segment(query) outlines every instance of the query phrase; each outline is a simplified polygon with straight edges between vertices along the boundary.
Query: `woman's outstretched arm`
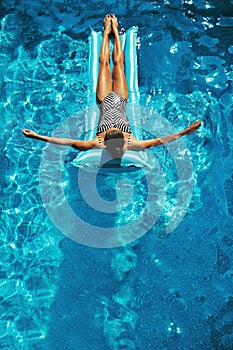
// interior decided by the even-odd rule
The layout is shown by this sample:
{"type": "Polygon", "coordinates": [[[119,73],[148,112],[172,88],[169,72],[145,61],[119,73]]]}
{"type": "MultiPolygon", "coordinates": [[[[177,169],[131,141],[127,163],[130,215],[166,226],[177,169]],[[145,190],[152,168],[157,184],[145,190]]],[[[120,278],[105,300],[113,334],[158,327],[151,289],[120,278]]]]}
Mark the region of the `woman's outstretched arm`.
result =
{"type": "Polygon", "coordinates": [[[85,151],[96,147],[96,143],[95,140],[87,141],[77,140],[66,138],[54,137],[44,136],[40,135],[35,132],[31,130],[26,129],[22,129],[23,134],[27,137],[42,141],[51,143],[61,145],[69,146],[73,148],[81,151],[85,151]]]}
{"type": "MultiPolygon", "coordinates": [[[[152,139],[146,140],[141,140],[143,141],[138,140],[135,142],[135,148],[148,148],[157,146],[165,144],[176,140],[183,136],[196,131],[200,126],[201,124],[200,120],[198,120],[185,129],[181,131],[174,134],[173,134],[159,138],[152,139]]],[[[133,146],[134,148],[134,145],[132,145],[133,146]]]]}

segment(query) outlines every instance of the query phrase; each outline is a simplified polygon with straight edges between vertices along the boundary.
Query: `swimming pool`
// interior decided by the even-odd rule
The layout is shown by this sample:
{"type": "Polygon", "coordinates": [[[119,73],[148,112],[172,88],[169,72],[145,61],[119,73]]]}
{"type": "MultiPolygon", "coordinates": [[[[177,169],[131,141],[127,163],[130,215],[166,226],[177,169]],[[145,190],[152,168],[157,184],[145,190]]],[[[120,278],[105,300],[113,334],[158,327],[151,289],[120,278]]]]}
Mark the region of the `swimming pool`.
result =
{"type": "MultiPolygon", "coordinates": [[[[119,349],[231,349],[233,343],[232,268],[232,202],[233,183],[232,174],[232,63],[233,45],[232,40],[233,6],[231,1],[117,1],[62,2],[10,1],[2,3],[1,38],[1,112],[3,118],[1,141],[1,192],[2,196],[1,213],[1,306],[0,349],[68,349],[98,350],[119,349]],[[167,205],[155,226],[145,235],[131,244],[110,249],[99,249],[79,244],[63,236],[49,219],[40,195],[39,171],[44,145],[24,138],[20,131],[23,126],[48,135],[71,116],[78,116],[71,120],[72,137],[77,137],[83,126],[82,114],[87,105],[88,73],[88,44],[89,26],[101,31],[103,16],[109,12],[115,12],[120,20],[121,27],[126,28],[136,24],[139,28],[138,48],[141,119],[142,126],[149,121],[152,128],[157,128],[157,113],[179,130],[198,118],[204,122],[197,134],[186,137],[185,142],[192,161],[193,193],[189,209],[178,227],[166,236],[164,228],[178,190],[179,184],[173,158],[166,148],[157,148],[149,154],[150,160],[160,164],[162,171],[166,175],[167,205]]],[[[75,211],[78,202],[73,202],[72,191],[75,187],[75,170],[70,164],[75,155],[70,151],[64,167],[64,189],[75,211]]],[[[129,213],[138,213],[139,196],[132,206],[108,221],[109,226],[114,218],[120,226],[129,220],[129,213]]],[[[112,177],[106,180],[102,195],[109,197],[109,181],[116,182],[112,177]]],[[[135,178],[139,188],[138,197],[145,183],[135,178]]],[[[94,217],[96,223],[103,217],[94,217]]],[[[82,214],[88,216],[84,208],[82,214]]]]}

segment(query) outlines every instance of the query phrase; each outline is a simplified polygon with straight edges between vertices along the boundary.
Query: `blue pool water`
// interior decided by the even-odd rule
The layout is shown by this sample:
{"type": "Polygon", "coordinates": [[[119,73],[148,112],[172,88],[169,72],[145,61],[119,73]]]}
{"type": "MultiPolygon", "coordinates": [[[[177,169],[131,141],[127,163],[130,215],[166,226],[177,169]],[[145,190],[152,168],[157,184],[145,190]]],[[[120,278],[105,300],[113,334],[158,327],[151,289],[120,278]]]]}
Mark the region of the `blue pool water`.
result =
{"type": "MultiPolygon", "coordinates": [[[[1,131],[1,222],[0,254],[1,258],[0,283],[0,348],[6,350],[12,349],[59,350],[130,350],[175,350],[180,349],[209,350],[229,350],[233,348],[233,228],[233,174],[232,170],[233,84],[233,2],[212,0],[120,1],[56,1],[4,0],[1,5],[1,95],[0,108],[3,121],[1,131]],[[126,245],[108,249],[96,248],[80,244],[64,236],[50,219],[42,201],[39,170],[45,144],[22,137],[21,128],[27,127],[45,135],[50,134],[72,115],[70,136],[74,138],[83,132],[83,112],[87,106],[88,74],[88,38],[90,26],[97,30],[103,30],[102,19],[107,12],[115,12],[119,18],[121,28],[126,29],[135,24],[139,27],[138,50],[141,113],[139,119],[141,126],[149,125],[158,133],[165,134],[164,125],[158,125],[157,113],[179,131],[200,117],[202,125],[198,132],[185,138],[185,147],[190,153],[192,173],[186,180],[193,184],[192,197],[185,215],[178,226],[170,233],[165,230],[182,184],[172,155],[175,150],[161,147],[150,151],[148,156],[156,171],[147,175],[154,189],[154,196],[148,211],[148,218],[156,210],[154,204],[158,203],[160,190],[166,188],[166,199],[157,222],[143,237],[126,245]],[[160,170],[164,175],[164,184],[157,176],[160,170]]],[[[63,173],[64,190],[72,209],[96,225],[104,219],[98,214],[90,218],[90,213],[75,194],[77,170],[70,164],[76,153],[71,150],[66,157],[63,173]]],[[[146,183],[139,173],[132,180],[136,190],[131,205],[104,220],[106,226],[125,224],[141,211],[140,205],[145,199],[146,183]]],[[[110,192],[110,185],[117,186],[114,175],[100,180],[100,194],[106,199],[115,199],[115,192],[110,192]]],[[[184,154],[181,149],[176,150],[182,165],[184,154]]],[[[55,187],[54,198],[59,201],[60,189],[55,187]]],[[[51,162],[48,173],[57,166],[51,162]]],[[[183,165],[182,175],[188,169],[183,165]]]]}

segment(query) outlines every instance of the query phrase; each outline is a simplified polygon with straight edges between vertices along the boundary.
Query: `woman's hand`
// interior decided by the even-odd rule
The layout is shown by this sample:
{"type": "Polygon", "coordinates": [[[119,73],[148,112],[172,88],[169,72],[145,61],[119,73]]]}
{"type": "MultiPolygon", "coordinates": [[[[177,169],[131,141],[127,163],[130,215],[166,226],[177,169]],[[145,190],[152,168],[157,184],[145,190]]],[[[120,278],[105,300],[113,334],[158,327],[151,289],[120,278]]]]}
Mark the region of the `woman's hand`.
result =
{"type": "Polygon", "coordinates": [[[188,133],[194,132],[200,127],[201,123],[201,121],[199,120],[193,123],[187,128],[184,130],[185,134],[190,134],[188,133]]]}
{"type": "Polygon", "coordinates": [[[29,138],[35,138],[39,135],[37,133],[31,130],[27,129],[22,129],[22,131],[24,135],[25,136],[29,138]]]}

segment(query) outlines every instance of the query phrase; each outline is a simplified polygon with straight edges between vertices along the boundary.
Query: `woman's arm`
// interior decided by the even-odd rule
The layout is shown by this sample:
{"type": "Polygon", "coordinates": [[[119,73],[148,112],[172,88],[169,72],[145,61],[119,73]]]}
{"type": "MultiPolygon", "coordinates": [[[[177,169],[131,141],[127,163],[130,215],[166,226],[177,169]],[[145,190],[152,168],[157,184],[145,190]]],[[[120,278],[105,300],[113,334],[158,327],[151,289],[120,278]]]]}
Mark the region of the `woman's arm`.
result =
{"type": "Polygon", "coordinates": [[[138,140],[135,144],[136,148],[138,145],[138,148],[148,148],[157,146],[165,144],[173,141],[179,139],[179,138],[192,132],[194,132],[199,128],[201,124],[200,120],[198,120],[189,126],[189,127],[182,131],[166,136],[159,138],[147,140],[141,140],[143,141],[138,140]]]}
{"type": "Polygon", "coordinates": [[[81,151],[89,150],[90,149],[95,148],[95,144],[94,140],[92,141],[87,141],[77,140],[66,138],[54,137],[44,136],[40,135],[35,132],[31,130],[26,129],[22,129],[23,134],[27,137],[46,142],[50,142],[50,143],[68,146],[81,151]]]}

